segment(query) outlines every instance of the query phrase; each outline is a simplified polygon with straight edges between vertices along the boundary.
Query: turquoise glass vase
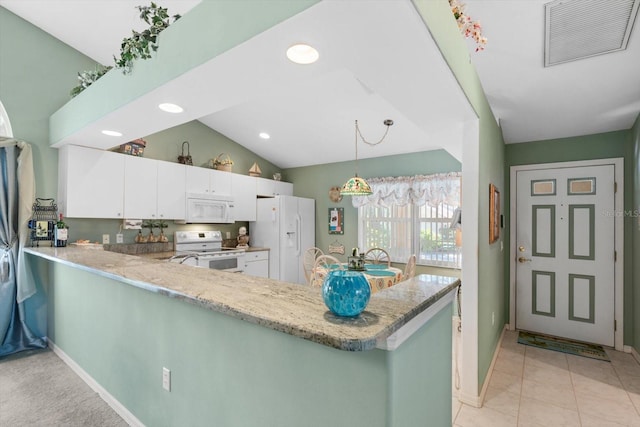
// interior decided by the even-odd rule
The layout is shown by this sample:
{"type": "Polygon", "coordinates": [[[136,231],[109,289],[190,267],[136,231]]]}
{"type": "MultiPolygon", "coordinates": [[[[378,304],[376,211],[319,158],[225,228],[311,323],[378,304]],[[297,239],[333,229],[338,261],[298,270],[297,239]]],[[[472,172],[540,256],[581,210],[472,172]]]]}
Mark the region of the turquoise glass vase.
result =
{"type": "Polygon", "coordinates": [[[362,312],[368,304],[371,294],[370,285],[362,273],[356,271],[342,270],[332,270],[326,277],[323,283],[322,292],[324,302],[331,312],[339,316],[352,317],[356,316],[362,312]]]}

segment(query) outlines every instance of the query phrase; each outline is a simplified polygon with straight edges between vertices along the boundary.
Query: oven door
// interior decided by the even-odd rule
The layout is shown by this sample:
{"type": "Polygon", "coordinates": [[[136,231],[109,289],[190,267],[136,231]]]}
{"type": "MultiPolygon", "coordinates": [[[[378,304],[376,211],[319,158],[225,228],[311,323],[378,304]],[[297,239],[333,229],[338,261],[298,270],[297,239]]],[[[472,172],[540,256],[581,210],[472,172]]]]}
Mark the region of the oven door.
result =
{"type": "Polygon", "coordinates": [[[200,255],[198,258],[198,266],[207,268],[220,270],[224,271],[242,273],[244,269],[244,253],[238,253],[232,254],[223,252],[223,253],[212,255],[200,255]]]}

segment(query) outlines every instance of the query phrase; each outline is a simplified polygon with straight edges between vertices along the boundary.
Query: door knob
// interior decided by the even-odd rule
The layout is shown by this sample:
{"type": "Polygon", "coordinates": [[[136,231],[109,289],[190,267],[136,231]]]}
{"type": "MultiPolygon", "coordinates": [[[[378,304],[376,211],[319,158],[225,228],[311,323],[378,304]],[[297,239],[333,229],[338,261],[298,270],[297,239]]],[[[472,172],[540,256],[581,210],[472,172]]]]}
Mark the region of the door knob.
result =
{"type": "Polygon", "coordinates": [[[532,261],[531,259],[523,257],[519,257],[518,260],[518,262],[523,263],[532,261]]]}

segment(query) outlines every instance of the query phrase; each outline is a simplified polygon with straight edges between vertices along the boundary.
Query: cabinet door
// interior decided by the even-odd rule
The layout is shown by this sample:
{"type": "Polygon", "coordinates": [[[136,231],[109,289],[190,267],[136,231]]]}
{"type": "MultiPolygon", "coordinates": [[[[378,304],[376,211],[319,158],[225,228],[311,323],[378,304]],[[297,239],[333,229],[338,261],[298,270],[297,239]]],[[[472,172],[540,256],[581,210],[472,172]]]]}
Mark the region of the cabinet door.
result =
{"type": "Polygon", "coordinates": [[[293,196],[293,184],[288,182],[278,181],[274,181],[274,189],[275,195],[284,195],[293,196]]]}
{"type": "Polygon", "coordinates": [[[236,174],[232,174],[232,182],[231,193],[234,199],[234,216],[236,221],[256,221],[256,200],[257,196],[256,189],[256,178],[251,176],[236,174]]]}
{"type": "Polygon", "coordinates": [[[232,194],[232,178],[233,174],[230,172],[220,171],[212,169],[210,171],[210,192],[217,194],[228,195],[232,194]]]}
{"type": "Polygon", "coordinates": [[[124,165],[125,155],[108,151],[76,146],[65,146],[59,150],[59,172],[58,195],[60,211],[70,218],[123,218],[124,165]]]}
{"type": "Polygon", "coordinates": [[[209,193],[209,186],[210,174],[211,170],[206,168],[192,166],[188,166],[186,173],[186,193],[209,193]]]}
{"type": "Polygon", "coordinates": [[[245,255],[245,267],[243,272],[248,275],[267,278],[269,277],[269,251],[258,251],[256,252],[247,252],[245,255]]]}
{"type": "Polygon", "coordinates": [[[125,218],[148,219],[157,219],[157,201],[158,161],[140,157],[126,156],[125,161],[124,213],[125,218]]]}
{"type": "Polygon", "coordinates": [[[274,181],[269,179],[257,177],[259,178],[256,178],[257,182],[257,195],[261,196],[274,197],[275,193],[274,181]]]}
{"type": "Polygon", "coordinates": [[[185,219],[186,199],[185,201],[186,173],[187,166],[183,164],[159,161],[158,168],[157,193],[158,193],[157,206],[158,219],[169,220],[167,219],[180,220],[185,219]]]}

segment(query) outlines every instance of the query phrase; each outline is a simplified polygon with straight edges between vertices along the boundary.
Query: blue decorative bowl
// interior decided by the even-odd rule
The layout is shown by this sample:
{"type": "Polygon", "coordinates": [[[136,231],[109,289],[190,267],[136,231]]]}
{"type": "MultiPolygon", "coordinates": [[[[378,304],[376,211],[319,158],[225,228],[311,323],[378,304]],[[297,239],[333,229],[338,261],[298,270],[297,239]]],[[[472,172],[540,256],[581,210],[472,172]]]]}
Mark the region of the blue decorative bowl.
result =
{"type": "Polygon", "coordinates": [[[323,283],[322,292],[324,302],[331,312],[339,316],[352,317],[356,316],[364,310],[369,301],[371,294],[370,285],[362,273],[356,271],[344,270],[332,270],[326,277],[323,283]]]}

